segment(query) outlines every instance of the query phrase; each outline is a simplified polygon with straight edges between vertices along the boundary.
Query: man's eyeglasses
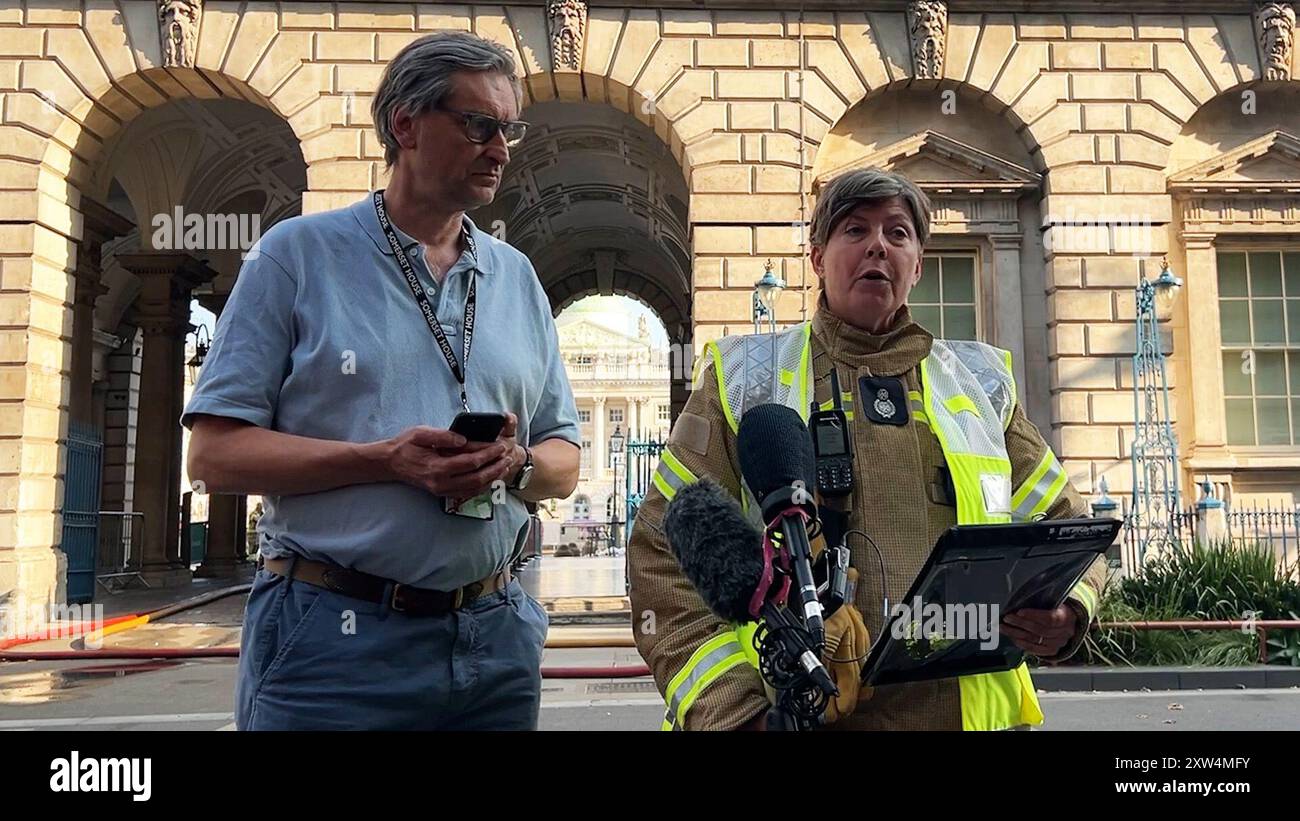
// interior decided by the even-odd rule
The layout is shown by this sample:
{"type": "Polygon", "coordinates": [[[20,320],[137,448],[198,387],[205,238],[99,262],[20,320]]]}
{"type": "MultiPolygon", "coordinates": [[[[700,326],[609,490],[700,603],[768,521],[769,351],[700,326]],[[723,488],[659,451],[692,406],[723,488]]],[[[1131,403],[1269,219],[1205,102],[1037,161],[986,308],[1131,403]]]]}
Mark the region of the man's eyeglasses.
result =
{"type": "Polygon", "coordinates": [[[467,139],[477,144],[485,144],[492,140],[499,130],[504,136],[507,146],[517,146],[525,137],[529,123],[521,121],[505,121],[480,113],[459,111],[443,108],[438,109],[459,117],[463,122],[467,139]]]}

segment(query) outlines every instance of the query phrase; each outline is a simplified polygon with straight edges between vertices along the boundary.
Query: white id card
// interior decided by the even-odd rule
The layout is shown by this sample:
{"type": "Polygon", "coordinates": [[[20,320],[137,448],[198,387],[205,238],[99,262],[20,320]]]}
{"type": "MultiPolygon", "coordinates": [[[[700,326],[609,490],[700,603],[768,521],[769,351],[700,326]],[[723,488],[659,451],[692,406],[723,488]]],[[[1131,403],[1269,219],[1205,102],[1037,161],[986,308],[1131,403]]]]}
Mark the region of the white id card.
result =
{"type": "Polygon", "coordinates": [[[495,506],[492,499],[492,493],[489,491],[467,500],[456,506],[454,500],[444,496],[443,503],[445,513],[466,518],[489,521],[493,519],[495,506]]]}

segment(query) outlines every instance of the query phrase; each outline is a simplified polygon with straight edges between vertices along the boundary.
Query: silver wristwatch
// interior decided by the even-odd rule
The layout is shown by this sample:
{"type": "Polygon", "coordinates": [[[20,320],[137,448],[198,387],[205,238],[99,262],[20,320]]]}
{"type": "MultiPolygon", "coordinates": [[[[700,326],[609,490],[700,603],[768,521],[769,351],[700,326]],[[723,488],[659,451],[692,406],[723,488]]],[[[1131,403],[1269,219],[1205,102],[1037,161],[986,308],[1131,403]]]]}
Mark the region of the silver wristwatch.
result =
{"type": "Polygon", "coordinates": [[[519,471],[510,489],[518,491],[526,490],[531,480],[534,469],[534,464],[530,448],[524,447],[525,455],[525,460],[523,465],[519,471]]]}

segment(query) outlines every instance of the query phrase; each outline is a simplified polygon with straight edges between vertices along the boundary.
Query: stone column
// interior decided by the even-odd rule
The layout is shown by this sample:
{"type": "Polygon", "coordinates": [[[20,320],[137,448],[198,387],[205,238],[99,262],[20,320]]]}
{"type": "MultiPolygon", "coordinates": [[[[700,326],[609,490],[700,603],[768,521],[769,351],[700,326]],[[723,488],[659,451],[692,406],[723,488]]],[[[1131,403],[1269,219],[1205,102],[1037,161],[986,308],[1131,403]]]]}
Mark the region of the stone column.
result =
{"type": "Polygon", "coordinates": [[[1223,544],[1230,538],[1224,503],[1214,496],[1212,485],[1207,481],[1200,484],[1203,495],[1196,505],[1195,539],[1202,546],[1209,547],[1223,544]]]}
{"type": "Polygon", "coordinates": [[[990,237],[993,246],[995,272],[993,289],[994,323],[994,338],[991,343],[1012,352],[1013,370],[1019,392],[1023,396],[1028,394],[1025,367],[1025,335],[1021,280],[1021,254],[1022,236],[1018,235],[994,235],[990,237]]]}
{"type": "Polygon", "coordinates": [[[93,407],[93,365],[95,346],[94,309],[97,298],[109,290],[101,284],[103,244],[127,233],[134,227],[133,223],[94,201],[83,196],[81,202],[81,211],[83,215],[83,236],[78,248],[75,281],[74,312],[71,357],[71,391],[69,399],[69,419],[90,425],[94,420],[93,407]]]}
{"type": "Polygon", "coordinates": [[[180,533],[181,429],[179,422],[183,398],[185,335],[189,332],[190,298],[194,288],[216,275],[207,266],[184,253],[154,252],[118,256],[118,262],[141,279],[142,288],[135,307],[136,320],[144,333],[136,466],[135,509],[144,514],[143,560],[142,573],[152,585],[184,584],[190,580],[189,557],[181,555],[180,533]]]}
{"type": "Polygon", "coordinates": [[[195,572],[195,577],[219,577],[236,575],[239,570],[248,566],[245,555],[247,547],[243,541],[246,525],[242,522],[245,516],[246,496],[227,494],[215,494],[209,497],[207,547],[203,562],[195,572]]]}
{"type": "Polygon", "coordinates": [[[1191,409],[1193,421],[1193,438],[1190,444],[1188,466],[1195,471],[1206,459],[1220,463],[1229,457],[1226,445],[1226,427],[1223,384],[1216,255],[1211,234],[1184,234],[1186,269],[1184,277],[1187,285],[1182,296],[1187,302],[1189,361],[1191,377],[1191,409]]]}
{"type": "Polygon", "coordinates": [[[608,445],[606,435],[606,397],[602,396],[593,397],[593,424],[592,457],[593,461],[590,479],[594,482],[603,481],[607,473],[606,458],[606,450],[608,445]]]}

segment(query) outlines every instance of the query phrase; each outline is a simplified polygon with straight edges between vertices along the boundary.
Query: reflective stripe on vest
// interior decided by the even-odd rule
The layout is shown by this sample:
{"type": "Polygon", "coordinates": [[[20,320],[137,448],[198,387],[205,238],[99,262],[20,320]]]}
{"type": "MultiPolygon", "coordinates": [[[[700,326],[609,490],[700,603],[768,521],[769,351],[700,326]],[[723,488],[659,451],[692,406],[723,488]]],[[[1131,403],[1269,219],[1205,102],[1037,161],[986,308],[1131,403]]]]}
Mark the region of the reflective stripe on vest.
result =
{"type": "Polygon", "coordinates": [[[699,480],[668,448],[663,448],[660,462],[651,478],[652,483],[663,495],[668,502],[672,501],[681,489],[699,480]]]}
{"type": "MultiPolygon", "coordinates": [[[[931,354],[921,363],[924,411],[941,445],[957,492],[958,524],[1004,523],[1011,521],[1011,466],[1003,435],[1010,411],[995,407],[986,390],[996,386],[988,372],[979,381],[953,349],[940,340],[935,340],[931,354]],[[960,396],[967,401],[951,401],[960,396]]],[[[1043,717],[1026,663],[1010,671],[958,677],[963,730],[999,730],[1021,725],[1041,725],[1043,717]]],[[[993,349],[983,352],[968,347],[963,353],[983,354],[987,361],[1008,361],[993,349]]],[[[1004,388],[999,395],[1010,398],[1014,394],[1004,388]]],[[[1004,382],[1013,382],[1008,369],[1004,382]]]]}
{"type": "Polygon", "coordinates": [[[1072,589],[1069,595],[1080,602],[1083,606],[1088,616],[1087,622],[1090,623],[1096,614],[1098,605],[1098,598],[1097,594],[1091,586],[1081,579],[1072,589]]]}
{"type": "Polygon", "coordinates": [[[1048,447],[1039,463],[1013,495],[1012,500],[1013,517],[1018,521],[1030,521],[1046,512],[1060,497],[1066,486],[1068,480],[1066,472],[1050,448],[1048,447]]]}
{"type": "Polygon", "coordinates": [[[686,714],[702,691],[727,671],[748,661],[736,630],[728,630],[713,637],[697,648],[681,671],[671,679],[665,693],[667,712],[661,730],[684,728],[686,714]]]}
{"type": "Polygon", "coordinates": [[[681,673],[671,681],[668,688],[670,693],[684,692],[685,696],[679,701],[675,701],[675,695],[666,699],[669,705],[661,730],[672,731],[684,729],[684,721],[686,713],[706,687],[728,670],[740,664],[735,658],[735,648],[732,644],[738,645],[743,661],[751,665],[756,671],[759,667],[758,652],[754,645],[754,635],[759,625],[755,621],[736,626],[730,633],[722,633],[707,642],[698,649],[681,673]],[[697,685],[695,692],[691,694],[687,685],[692,679],[697,685]],[[692,676],[687,671],[698,669],[702,671],[699,676],[692,676]],[[708,670],[703,669],[711,660],[714,667],[708,670]],[[695,662],[702,652],[704,657],[695,662]],[[683,673],[687,673],[687,678],[682,678],[683,673]]]}
{"type": "MultiPolygon", "coordinates": [[[[841,405],[846,417],[846,421],[850,422],[854,420],[853,404],[853,392],[841,392],[841,405]]],[[[822,411],[828,411],[834,409],[835,401],[831,399],[819,404],[818,409],[822,411]]]]}

